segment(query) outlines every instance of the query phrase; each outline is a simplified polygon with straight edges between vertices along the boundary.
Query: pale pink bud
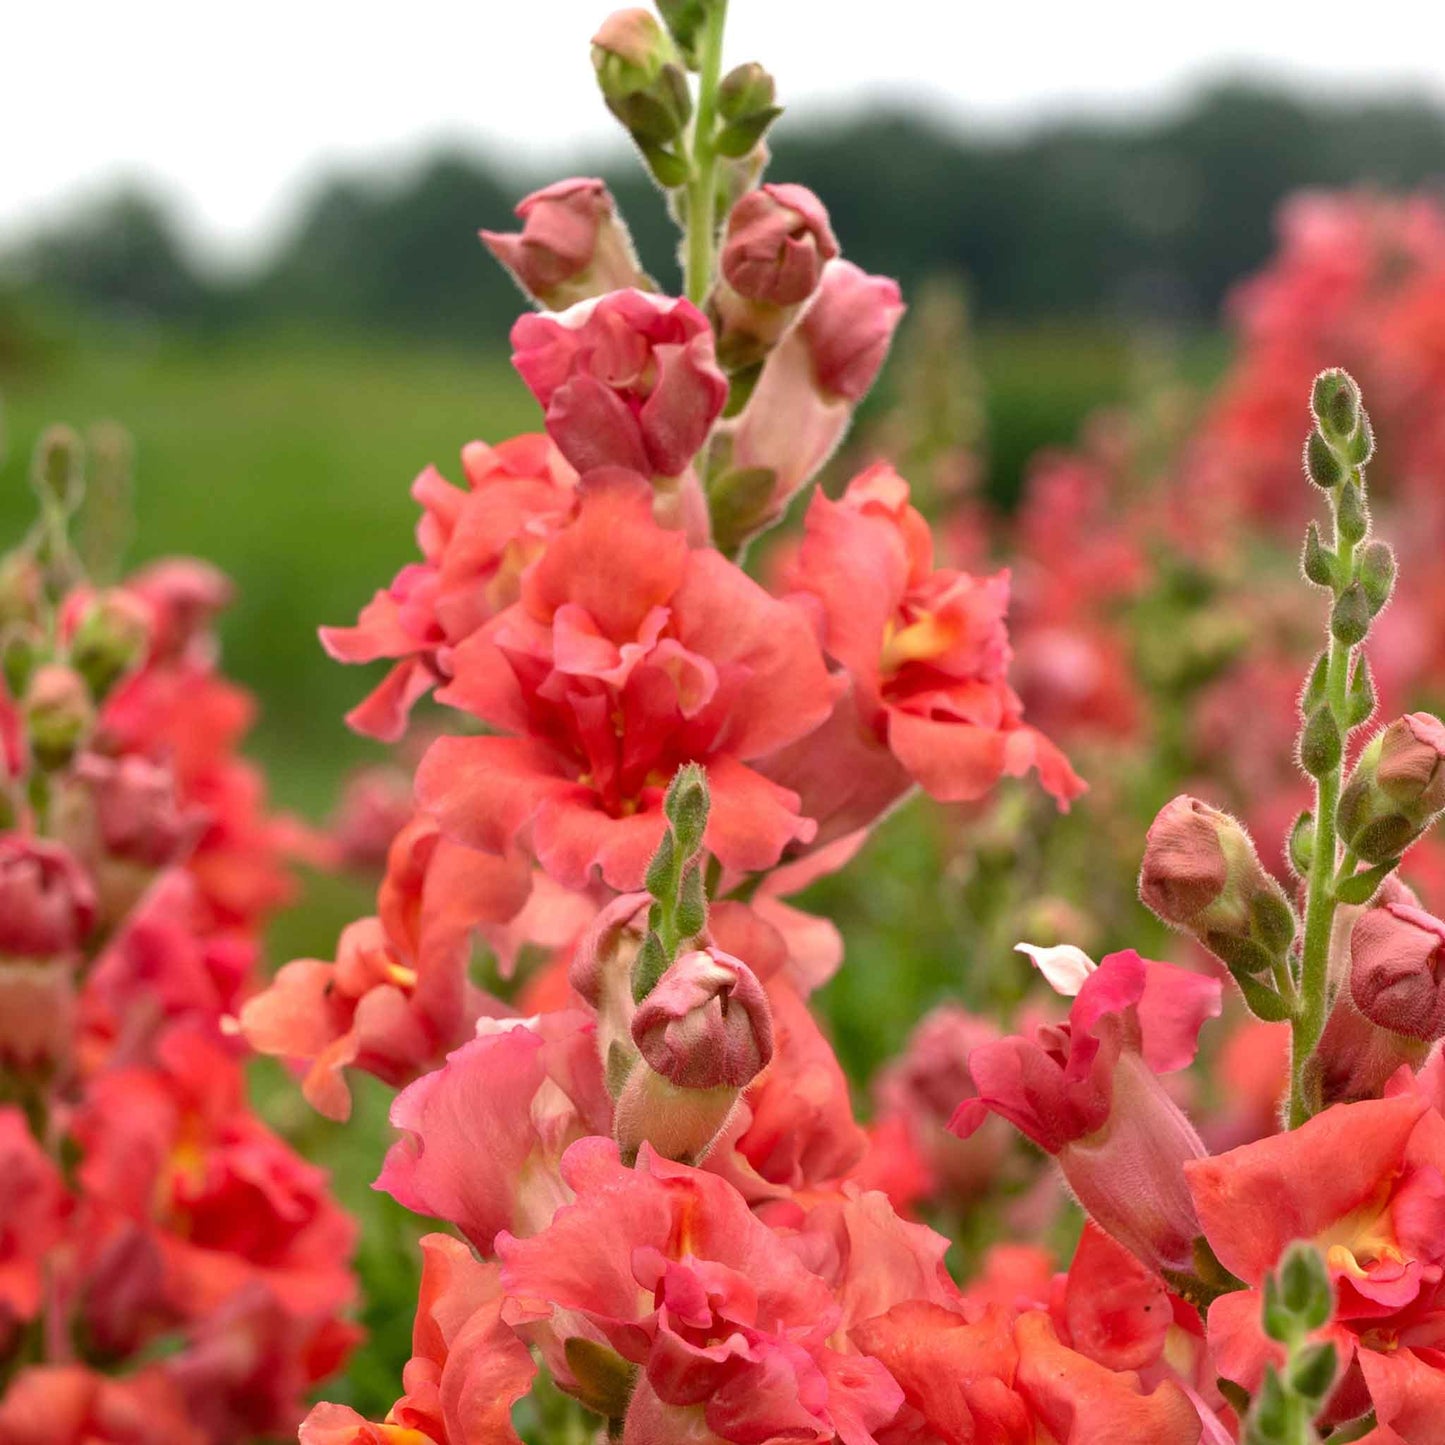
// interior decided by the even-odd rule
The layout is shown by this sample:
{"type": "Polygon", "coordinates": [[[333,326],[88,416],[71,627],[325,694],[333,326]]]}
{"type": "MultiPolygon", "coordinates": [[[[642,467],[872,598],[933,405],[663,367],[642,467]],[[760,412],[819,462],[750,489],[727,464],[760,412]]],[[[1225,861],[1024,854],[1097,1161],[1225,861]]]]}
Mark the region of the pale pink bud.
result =
{"type": "Polygon", "coordinates": [[[650,1067],[644,1060],[638,1060],[628,1075],[614,1108],[614,1135],[624,1160],[634,1159],[644,1143],[664,1157],[690,1164],[700,1163],[731,1119],[742,1091],[725,1086],[709,1089],[680,1087],[650,1067]]]}
{"type": "Polygon", "coordinates": [[[868,392],[882,366],[904,308],[897,283],[887,277],[871,276],[849,262],[837,259],[827,262],[817,295],[798,323],[809,345],[816,382],[824,394],[856,403],[868,392]]]}
{"type": "Polygon", "coordinates": [[[1430,714],[1414,712],[1389,725],[1381,736],[1376,776],[1381,790],[1396,802],[1429,815],[1445,809],[1445,724],[1430,714]]]}
{"type": "Polygon", "coordinates": [[[649,1066],[681,1089],[744,1088],[769,1063],[774,1049],[771,1013],[765,992],[751,969],[744,962],[716,949],[688,951],[675,961],[638,1007],[632,1022],[632,1038],[649,1066]]]}
{"type": "Polygon", "coordinates": [[[85,679],[96,697],[103,697],[121,676],[144,657],[148,645],[153,615],[150,607],[137,595],[124,588],[115,588],[97,594],[85,600],[69,631],[69,657],[71,664],[85,679]]]}
{"type": "Polygon", "coordinates": [[[631,1036],[631,1026],[635,1010],[631,982],[633,964],[646,934],[652,897],[644,892],[620,894],[598,913],[577,943],[570,968],[570,981],[575,991],[595,1009],[597,1016],[597,1043],[609,1086],[615,1094],[621,1087],[626,1070],[637,1059],[631,1036]]]}
{"type": "Polygon", "coordinates": [[[1350,942],[1350,992],[1361,1013],[1379,1027],[1417,1040],[1432,1041],[1445,1036],[1445,991],[1440,988],[1445,971],[1445,924],[1420,908],[1402,903],[1389,903],[1364,910],[1355,922],[1350,942]]]}
{"type": "Polygon", "coordinates": [[[170,769],[133,754],[115,759],[89,754],[80,759],[75,774],[90,791],[100,843],[109,855],[156,869],[172,864],[193,845],[204,819],[194,812],[182,811],[177,795],[174,776],[170,769]]]}
{"type": "Polygon", "coordinates": [[[797,305],[809,297],[817,287],[825,263],[838,255],[838,246],[821,201],[807,187],[791,184],[770,184],[744,195],[730,212],[721,258],[722,275],[735,292],[749,300],[785,307],[797,305]]]}
{"type": "Polygon", "coordinates": [[[90,879],[71,853],[58,843],[10,834],[0,837],[0,956],[15,958],[49,958],[73,952],[79,947],[95,922],[96,896],[90,879]]]}
{"type": "Polygon", "coordinates": [[[1163,921],[1193,933],[1232,968],[1251,974],[1263,970],[1287,948],[1295,930],[1295,917],[1281,886],[1263,869],[1248,831],[1230,815],[1188,796],[1179,796],[1162,809],[1148,831],[1139,884],[1141,900],[1163,921]]]}
{"type": "Polygon", "coordinates": [[[1350,1103],[1381,1096],[1389,1079],[1404,1065],[1417,1069],[1430,1049],[1429,1043],[1378,1025],[1356,1007],[1350,987],[1339,990],[1320,1038],[1305,1067],[1305,1089],[1316,1110],[1340,1103],[1350,1103]]]}
{"type": "Polygon", "coordinates": [[[546,308],[556,310],[607,292],[631,287],[648,288],[626,229],[617,216],[613,199],[601,179],[575,178],[557,182],[524,198],[515,209],[524,226],[520,233],[479,232],[485,245],[525,291],[546,308]]]}

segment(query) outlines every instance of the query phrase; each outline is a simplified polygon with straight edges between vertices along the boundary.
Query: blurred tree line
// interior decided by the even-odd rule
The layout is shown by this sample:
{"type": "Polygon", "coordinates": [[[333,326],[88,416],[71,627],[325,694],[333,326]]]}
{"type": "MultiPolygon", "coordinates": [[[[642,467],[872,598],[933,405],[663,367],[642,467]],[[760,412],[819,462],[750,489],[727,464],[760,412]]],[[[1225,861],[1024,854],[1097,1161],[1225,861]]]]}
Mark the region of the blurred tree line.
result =
{"type": "MultiPolygon", "coordinates": [[[[937,127],[913,114],[870,114],[825,127],[779,125],[772,176],[807,183],[825,197],[848,255],[867,268],[897,273],[910,290],[931,273],[967,275],[980,316],[1193,319],[1212,316],[1229,284],[1269,251],[1273,210],[1282,197],[1303,186],[1360,183],[1408,187],[1445,178],[1445,112],[1418,98],[1344,102],[1308,99],[1258,84],[1231,83],[1203,91],[1170,115],[1141,121],[1062,120],[1011,138],[987,139],[937,127]]],[[[215,330],[293,323],[492,347],[517,310],[517,294],[475,241],[477,227],[506,228],[515,199],[552,176],[521,176],[471,155],[438,154],[400,178],[340,174],[317,188],[267,265],[244,279],[216,279],[197,263],[161,202],[129,192],[28,243],[3,263],[12,289],[37,290],[90,310],[215,330]]],[[[603,165],[650,269],[665,283],[673,279],[672,233],[660,200],[628,158],[614,153],[603,165]]]]}

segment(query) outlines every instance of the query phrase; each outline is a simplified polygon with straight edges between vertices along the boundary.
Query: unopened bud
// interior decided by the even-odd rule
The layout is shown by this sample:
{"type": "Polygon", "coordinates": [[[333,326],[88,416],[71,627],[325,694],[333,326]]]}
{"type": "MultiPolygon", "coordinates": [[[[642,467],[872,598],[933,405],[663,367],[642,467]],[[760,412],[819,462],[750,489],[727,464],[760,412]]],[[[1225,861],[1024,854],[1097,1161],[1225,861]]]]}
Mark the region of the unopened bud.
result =
{"type": "Polygon", "coordinates": [[[1310,433],[1305,446],[1304,459],[1305,472],[1310,481],[1322,489],[1331,490],[1344,480],[1348,470],[1320,431],[1316,430],[1310,433]]]}
{"type": "Polygon", "coordinates": [[[1370,543],[1362,552],[1359,563],[1359,582],[1369,603],[1373,615],[1378,614],[1390,599],[1396,577],[1396,560],[1392,549],[1386,542],[1376,540],[1370,543]]]}
{"type": "Polygon", "coordinates": [[[640,145],[663,145],[676,139],[684,130],[691,115],[691,99],[677,49],[658,21],[647,11],[639,8],[616,12],[607,19],[592,41],[593,65],[607,106],[640,145]]]}
{"type": "Polygon", "coordinates": [[[1318,778],[1326,775],[1339,765],[1343,752],[1343,743],[1338,724],[1328,704],[1320,704],[1307,719],[1299,741],[1299,762],[1310,776],[1318,778]]]}
{"type": "Polygon", "coordinates": [[[682,57],[689,69],[697,70],[700,62],[699,45],[702,31],[711,9],[720,0],[657,0],[657,6],[682,57]]]}
{"type": "Polygon", "coordinates": [[[716,949],[687,952],[671,965],[636,1011],[632,1024],[632,1039],[650,1067],[681,1088],[708,1090],[725,1086],[740,1090],[768,1065],[773,1051],[771,1012],[761,984],[746,963],[716,949]]]}
{"type": "Polygon", "coordinates": [[[1334,587],[1336,560],[1333,553],[1326,549],[1321,539],[1317,524],[1312,520],[1308,526],[1302,560],[1302,567],[1306,578],[1317,586],[1334,587]]]}
{"type": "Polygon", "coordinates": [[[1149,829],[1139,883],[1142,902],[1165,922],[1191,933],[1236,970],[1251,974],[1267,970],[1272,961],[1286,954],[1296,930],[1296,919],[1280,884],[1264,870],[1249,834],[1235,818],[1192,797],[1180,796],[1164,807],[1149,829]]]}
{"type": "Polygon", "coordinates": [[[172,770],[134,754],[115,759],[89,754],[77,761],[76,776],[90,793],[101,847],[111,856],[155,870],[181,859],[194,843],[204,819],[199,814],[182,810],[172,770]]]}
{"type": "Polygon", "coordinates": [[[723,124],[715,143],[719,154],[731,158],[740,158],[755,150],[770,127],[782,113],[782,108],[776,104],[776,91],[774,79],[761,65],[751,62],[737,67],[725,76],[719,88],[718,111],[723,124]]]}
{"type": "Polygon", "coordinates": [[[85,680],[70,667],[55,663],[46,663],[37,668],[31,678],[24,698],[24,709],[32,754],[42,768],[52,771],[62,768],[71,760],[93,725],[94,709],[85,680]]]}
{"type": "Polygon", "coordinates": [[[69,640],[69,662],[85,679],[96,699],[103,699],[119,679],[142,659],[150,637],[151,609],[131,592],[118,588],[97,595],[88,603],[69,640]]]}
{"type": "Polygon", "coordinates": [[[483,242],[524,291],[548,309],[559,310],[607,292],[629,288],[652,289],[638,262],[629,234],[617,214],[613,199],[602,181],[588,177],[563,180],[527,196],[515,209],[524,226],[520,233],[479,232],[483,242]]]}
{"type": "Polygon", "coordinates": [[[1341,839],[1367,864],[1382,864],[1398,857],[1403,850],[1416,840],[1445,807],[1445,725],[1428,713],[1413,713],[1390,724],[1365,747],[1342,793],[1336,817],[1341,839]]]}
{"type": "Polygon", "coordinates": [[[740,1090],[725,1086],[707,1090],[679,1087],[651,1068],[644,1060],[636,1061],[617,1099],[614,1115],[614,1134],[624,1160],[634,1159],[644,1143],[667,1158],[690,1164],[700,1163],[728,1123],[740,1099],[740,1090]]]}
{"type": "Polygon", "coordinates": [[[1358,581],[1350,584],[1338,597],[1332,610],[1330,623],[1332,636],[1345,646],[1356,646],[1367,636],[1373,611],[1362,587],[1358,581]]]}
{"type": "Polygon", "coordinates": [[[792,307],[807,299],[816,290],[825,263],[839,254],[826,210],[813,192],[798,184],[769,184],[743,197],[729,214],[721,259],[722,274],[733,290],[745,299],[780,307],[792,307]]]}
{"type": "Polygon", "coordinates": [[[67,848],[47,840],[10,834],[0,838],[0,958],[46,959],[70,954],[80,947],[95,922],[97,897],[87,874],[67,848]]]}
{"type": "Polygon", "coordinates": [[[38,622],[44,591],[43,571],[33,554],[26,550],[14,550],[0,559],[0,628],[16,623],[32,624],[38,622]]]}
{"type": "Polygon", "coordinates": [[[664,799],[664,812],[675,834],[680,859],[691,859],[702,846],[710,809],[710,796],[706,770],[693,762],[680,768],[670,784],[664,799]]]}
{"type": "Polygon", "coordinates": [[[1361,411],[1361,402],[1359,388],[1350,375],[1341,368],[1333,368],[1320,373],[1313,383],[1311,397],[1311,410],[1319,426],[1333,437],[1342,438],[1354,432],[1359,423],[1361,411]]]}
{"type": "Polygon", "coordinates": [[[1359,913],[1350,936],[1350,992],[1357,1009],[1376,1026],[1410,1038],[1431,1042],[1445,1035],[1445,924],[1420,908],[1404,902],[1382,902],[1359,913]]]}
{"type": "Polygon", "coordinates": [[[1346,542],[1355,543],[1362,541],[1369,531],[1369,512],[1360,486],[1354,480],[1349,480],[1341,487],[1337,507],[1337,523],[1340,535],[1346,542]]]}
{"type": "Polygon", "coordinates": [[[44,432],[37,445],[32,472],[33,485],[42,502],[59,507],[66,514],[73,513],[80,503],[83,492],[83,445],[77,433],[67,426],[56,425],[44,432]]]}

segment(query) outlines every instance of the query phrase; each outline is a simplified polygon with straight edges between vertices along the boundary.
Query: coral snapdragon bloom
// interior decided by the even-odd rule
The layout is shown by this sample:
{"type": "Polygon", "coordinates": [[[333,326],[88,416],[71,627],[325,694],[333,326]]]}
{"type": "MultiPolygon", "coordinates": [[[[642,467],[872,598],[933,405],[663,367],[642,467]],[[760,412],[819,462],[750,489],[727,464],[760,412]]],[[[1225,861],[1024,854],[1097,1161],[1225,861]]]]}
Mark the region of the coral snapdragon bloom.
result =
{"type": "Polygon", "coordinates": [[[1058,748],[1023,721],[1021,703],[1007,681],[1011,653],[1005,621],[1009,576],[979,577],[934,565],[932,536],[925,518],[909,503],[909,485],[887,464],[877,464],[856,477],[838,502],[818,492],[809,505],[803,541],[788,581],[816,620],[825,653],[851,678],[852,686],[816,746],[811,740],[779,761],[772,774],[798,790],[830,839],[867,823],[915,783],[942,802],[972,801],[984,796],[1004,775],[1018,776],[1036,768],[1046,789],[1065,807],[1084,787],[1058,748]]]}
{"type": "Polygon", "coordinates": [[[1186,1068],[1196,1055],[1198,1030],[1222,1007],[1220,982],[1175,966],[1146,960],[1133,951],[1108,955],[1098,967],[1075,949],[1039,950],[1040,966],[1053,982],[1076,994],[1067,1022],[974,1047],[965,1062],[974,1095],[961,1102],[950,1127],[967,1138],[993,1114],[1001,1115],[1056,1159],[1080,1202],[1099,1225],[1153,1268],[1187,1271],[1193,1266],[1193,1242],[1200,1232],[1182,1169],[1206,1152],[1191,1124],[1167,1093],[1158,1075],[1186,1068]]]}
{"type": "Polygon", "coordinates": [[[335,962],[304,959],[285,964],[267,989],[246,1002],[240,1013],[240,1030],[256,1051],[308,1063],[302,1087],[306,1099],[328,1118],[347,1119],[351,1102],[344,1071],[355,1066],[396,1086],[409,1082],[466,1039],[481,1014],[505,1010],[472,986],[466,978],[473,932],[487,925],[501,926],[523,907],[531,887],[530,871],[521,858],[478,853],[441,837],[432,818],[415,818],[393,841],[378,899],[379,915],[354,922],[342,933],[335,962]]]}
{"type": "Polygon", "coordinates": [[[625,1438],[645,1443],[690,1440],[749,1445],[768,1440],[869,1445],[902,1403],[902,1393],[882,1365],[861,1356],[841,1353],[828,1342],[845,1318],[829,1283],[804,1265],[797,1252],[756,1217],[739,1194],[722,1178],[662,1160],[644,1148],[637,1169],[624,1168],[611,1141],[588,1139],[571,1146],[562,1168],[577,1197],[542,1233],[526,1240],[498,1237],[509,1320],[539,1347],[560,1386],[611,1415],[626,1414],[625,1438]],[[609,1386],[618,1398],[598,1398],[609,1386]]]}
{"type": "Polygon", "coordinates": [[[412,707],[448,675],[447,652],[517,597],[521,573],[575,506],[576,474],[546,436],[526,433],[493,447],[479,441],[462,448],[462,465],[468,489],[456,488],[431,466],[418,475],[410,490],[424,510],[415,533],[424,561],[408,565],[364,607],[354,627],[323,627],[320,638],[331,657],[346,663],[364,663],[387,657],[396,661],[380,685],[347,716],[353,730],[392,742],[404,733],[412,707]]]}
{"type": "Polygon", "coordinates": [[[1333,1106],[1298,1128],[1186,1166],[1186,1174],[1205,1233],[1219,1260],[1249,1287],[1221,1297],[1209,1308],[1209,1338],[1220,1374],[1253,1390],[1279,1349],[1264,1336],[1260,1323],[1263,1282],[1293,1239],[1313,1240],[1324,1255],[1338,1300],[1330,1333],[1340,1352],[1342,1378],[1330,1407],[1331,1418],[1349,1419],[1373,1406],[1380,1423],[1414,1445],[1439,1445],[1445,1415],[1445,1120],[1420,1093],[1410,1090],[1384,1098],[1333,1106]]]}
{"type": "MultiPolygon", "coordinates": [[[[120,1259],[139,1238],[146,1247],[132,1251],[138,1259],[153,1255],[158,1269],[139,1269],[129,1291],[119,1290],[115,1328],[131,1330],[145,1320],[202,1318],[248,1286],[263,1284],[288,1312],[323,1324],[352,1301],[356,1283],[348,1265],[356,1226],[331,1198],[326,1173],[302,1160],[244,1106],[242,1073],[233,1059],[202,1034],[175,1030],[159,1046],[157,1066],[116,1068],[97,1077],[75,1119],[74,1134],[83,1154],[78,1173],[86,1250],[90,1259],[120,1259]]],[[[88,1305],[100,1308],[99,1294],[93,1290],[88,1305]]]]}
{"type": "Polygon", "coordinates": [[[453,653],[454,679],[439,696],[513,737],[442,738],[428,751],[417,776],[418,797],[450,837],[496,854],[522,839],[554,880],[581,888],[598,872],[612,888],[637,888],[663,832],[662,796],[676,768],[692,760],[706,765],[712,801],[705,846],[728,867],[750,872],[772,866],[788,843],[812,836],[794,795],[746,765],[811,732],[829,714],[835,691],[802,613],[775,599],[715,551],[690,549],[682,534],[662,528],[653,518],[651,488],[634,474],[614,470],[588,476],[576,519],[560,531],[524,577],[519,600],[453,653]]]}
{"type": "Polygon", "coordinates": [[[1088,1226],[1067,1275],[1050,1281],[1043,1297],[960,1308],[919,1299],[904,1302],[852,1328],[853,1342],[890,1368],[907,1400],[896,1421],[878,1436],[882,1445],[912,1445],[916,1442],[955,1441],[983,1445],[1195,1445],[1202,1433],[1200,1406],[1208,1410],[1189,1381],[1175,1376],[1167,1358],[1189,1356],[1171,1298],[1153,1275],[1102,1234],[1088,1226]]]}

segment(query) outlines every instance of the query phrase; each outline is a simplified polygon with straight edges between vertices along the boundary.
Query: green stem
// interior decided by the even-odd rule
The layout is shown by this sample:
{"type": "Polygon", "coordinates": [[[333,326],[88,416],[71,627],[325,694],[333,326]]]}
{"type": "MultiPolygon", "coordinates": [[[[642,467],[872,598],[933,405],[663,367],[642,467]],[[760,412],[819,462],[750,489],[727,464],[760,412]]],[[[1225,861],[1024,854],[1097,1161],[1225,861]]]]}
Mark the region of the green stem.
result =
{"type": "MultiPolygon", "coordinates": [[[[1344,762],[1342,758],[1328,773],[1316,780],[1314,845],[1309,878],[1298,1009],[1293,1019],[1290,1112],[1291,1129],[1307,1121],[1312,1111],[1303,1085],[1307,1062],[1322,1034],[1328,1006],[1330,944],[1337,905],[1335,890],[1339,864],[1335,817],[1341,791],[1344,762]]],[[[1331,635],[1327,664],[1325,699],[1344,739],[1348,734],[1348,685],[1352,649],[1331,635]]],[[[1336,596],[1355,579],[1355,544],[1341,538],[1336,515],[1333,542],[1341,563],[1341,581],[1336,596]]]]}
{"type": "Polygon", "coordinates": [[[685,259],[685,294],[695,305],[702,305],[710,289],[713,275],[716,222],[716,155],[714,144],[717,115],[717,99],[721,70],[723,35],[726,17],[726,0],[712,0],[699,43],[699,85],[691,148],[692,173],[687,186],[687,225],[685,259]]]}

